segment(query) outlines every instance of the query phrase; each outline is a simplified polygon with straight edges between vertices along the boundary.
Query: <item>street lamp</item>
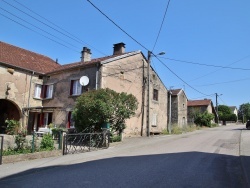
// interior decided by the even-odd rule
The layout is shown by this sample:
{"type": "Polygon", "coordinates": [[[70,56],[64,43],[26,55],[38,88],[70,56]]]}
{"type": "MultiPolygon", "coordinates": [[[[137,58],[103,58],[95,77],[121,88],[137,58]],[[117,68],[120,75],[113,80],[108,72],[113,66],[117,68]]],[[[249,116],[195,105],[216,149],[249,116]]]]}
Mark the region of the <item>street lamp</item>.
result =
{"type": "Polygon", "coordinates": [[[160,52],[159,54],[155,55],[150,51],[148,51],[148,57],[147,61],[148,65],[147,70],[148,82],[147,101],[147,128],[146,126],[147,130],[147,135],[149,138],[150,134],[150,75],[151,59],[152,55],[156,57],[158,55],[163,55],[166,53],[164,52],[160,52]]]}

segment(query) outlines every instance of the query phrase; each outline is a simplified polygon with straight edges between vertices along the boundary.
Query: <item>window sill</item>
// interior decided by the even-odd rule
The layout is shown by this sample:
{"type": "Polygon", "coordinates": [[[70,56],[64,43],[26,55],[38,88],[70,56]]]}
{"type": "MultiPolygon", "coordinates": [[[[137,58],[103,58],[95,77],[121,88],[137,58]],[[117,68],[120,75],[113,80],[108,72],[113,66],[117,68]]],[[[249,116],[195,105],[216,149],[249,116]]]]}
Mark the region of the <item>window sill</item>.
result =
{"type": "Polygon", "coordinates": [[[69,98],[72,97],[70,98],[77,97],[82,96],[80,95],[82,94],[79,94],[75,95],[70,95],[68,96],[69,98]]]}
{"type": "Polygon", "coordinates": [[[33,97],[33,99],[40,100],[42,100],[42,98],[33,97]]]}

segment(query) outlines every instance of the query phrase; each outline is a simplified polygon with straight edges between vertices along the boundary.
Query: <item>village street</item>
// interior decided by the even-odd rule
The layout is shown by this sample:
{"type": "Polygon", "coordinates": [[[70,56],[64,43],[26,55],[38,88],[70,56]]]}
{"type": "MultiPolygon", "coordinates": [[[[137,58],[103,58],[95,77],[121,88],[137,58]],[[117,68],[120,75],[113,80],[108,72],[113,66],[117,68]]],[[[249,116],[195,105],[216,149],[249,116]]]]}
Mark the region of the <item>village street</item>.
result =
{"type": "Polygon", "coordinates": [[[244,125],[236,125],[234,124],[210,129],[209,128],[200,130],[190,133],[179,135],[156,136],[139,138],[130,138],[126,139],[121,143],[113,145],[108,149],[80,154],[70,155],[9,164],[0,165],[0,187],[71,187],[249,187],[250,157],[250,131],[246,130],[244,125]]]}

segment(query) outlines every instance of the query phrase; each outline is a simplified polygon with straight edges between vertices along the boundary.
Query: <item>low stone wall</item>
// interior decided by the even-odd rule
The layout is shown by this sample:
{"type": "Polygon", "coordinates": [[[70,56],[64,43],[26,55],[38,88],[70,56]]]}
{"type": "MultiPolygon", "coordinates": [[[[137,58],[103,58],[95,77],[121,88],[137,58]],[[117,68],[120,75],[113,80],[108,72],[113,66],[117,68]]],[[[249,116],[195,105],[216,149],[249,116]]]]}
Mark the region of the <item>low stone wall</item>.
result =
{"type": "Polygon", "coordinates": [[[55,150],[51,151],[47,151],[31,153],[27,154],[11,155],[7,156],[3,156],[2,161],[3,164],[9,163],[13,163],[23,161],[38,159],[44,158],[51,157],[61,156],[62,154],[62,150],[55,150]]]}

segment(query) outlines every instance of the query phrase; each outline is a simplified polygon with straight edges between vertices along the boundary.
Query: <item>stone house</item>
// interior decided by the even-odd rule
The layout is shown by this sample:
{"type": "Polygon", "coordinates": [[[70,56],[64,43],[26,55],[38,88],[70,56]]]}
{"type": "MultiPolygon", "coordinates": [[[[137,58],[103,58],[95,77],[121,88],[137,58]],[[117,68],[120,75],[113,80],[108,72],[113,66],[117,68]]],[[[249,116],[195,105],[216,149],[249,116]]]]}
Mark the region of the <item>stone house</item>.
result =
{"type": "Polygon", "coordinates": [[[187,125],[187,102],[188,100],[186,95],[183,89],[175,89],[169,91],[169,97],[171,94],[171,122],[172,124],[176,124],[180,127],[187,125]]]}
{"type": "Polygon", "coordinates": [[[43,83],[43,75],[48,71],[55,69],[61,66],[51,59],[45,56],[11,45],[0,41],[0,77],[1,75],[0,84],[0,133],[5,133],[6,126],[5,119],[13,119],[19,121],[23,126],[27,125],[27,118],[29,115],[25,109],[30,108],[36,108],[42,106],[42,100],[36,100],[33,95],[35,91],[35,83],[43,83]]]}
{"type": "Polygon", "coordinates": [[[212,101],[211,99],[206,99],[202,100],[190,100],[187,102],[188,110],[188,123],[192,123],[194,122],[193,115],[195,113],[204,113],[206,110],[209,113],[215,114],[214,115],[215,118],[214,118],[213,122],[218,122],[218,116],[212,101]]]}
{"type": "MultiPolygon", "coordinates": [[[[10,53],[14,52],[16,48],[21,51],[18,57],[12,61],[18,62],[20,67],[27,72],[27,82],[19,82],[19,87],[27,90],[23,97],[20,98],[20,105],[16,104],[15,98],[8,98],[14,106],[19,105],[19,117],[15,119],[21,120],[23,126],[26,126],[30,132],[34,129],[38,130],[39,127],[43,127],[52,123],[59,127],[69,128],[74,127],[74,122],[72,118],[72,112],[75,104],[76,98],[84,92],[101,88],[109,88],[119,92],[124,92],[134,94],[139,103],[135,116],[126,121],[126,128],[124,132],[125,136],[144,135],[149,128],[150,133],[160,132],[167,127],[167,89],[157,75],[154,70],[150,67],[150,114],[150,125],[147,130],[146,124],[147,120],[146,111],[147,104],[146,99],[147,90],[146,85],[147,77],[146,73],[147,65],[147,60],[141,51],[125,52],[125,43],[119,43],[114,45],[114,50],[113,55],[94,59],[91,59],[91,52],[89,48],[84,47],[82,53],[81,61],[69,64],[61,65],[47,57],[3,43],[0,44],[4,46],[11,46],[10,53]],[[39,57],[33,61],[19,61],[24,57],[31,59],[36,55],[39,57]],[[80,80],[83,76],[86,82],[82,87],[80,80]],[[28,68],[25,67],[26,64],[30,64],[28,68]],[[43,58],[46,63],[42,62],[43,58]],[[38,66],[41,70],[37,69],[38,66]]],[[[5,71],[6,79],[1,86],[7,83],[12,75],[6,71],[10,66],[11,57],[9,56],[4,61],[6,65],[2,71],[5,71]]],[[[0,100],[6,101],[4,94],[7,88],[1,88],[0,100]]],[[[22,95],[19,90],[16,90],[16,95],[22,95]]],[[[6,112],[2,107],[0,110],[6,112]]],[[[0,53],[5,57],[4,52],[0,53]]],[[[15,69],[15,74],[17,74],[17,69],[15,69]]]]}

